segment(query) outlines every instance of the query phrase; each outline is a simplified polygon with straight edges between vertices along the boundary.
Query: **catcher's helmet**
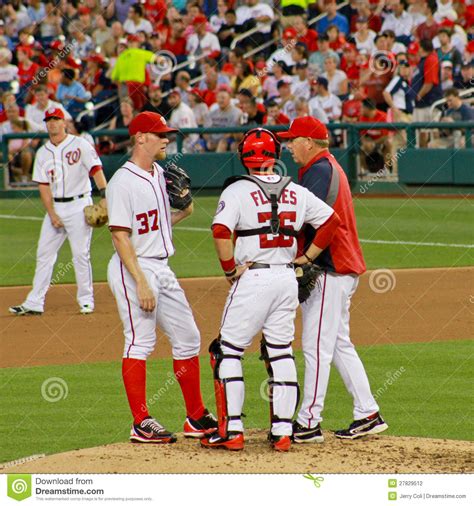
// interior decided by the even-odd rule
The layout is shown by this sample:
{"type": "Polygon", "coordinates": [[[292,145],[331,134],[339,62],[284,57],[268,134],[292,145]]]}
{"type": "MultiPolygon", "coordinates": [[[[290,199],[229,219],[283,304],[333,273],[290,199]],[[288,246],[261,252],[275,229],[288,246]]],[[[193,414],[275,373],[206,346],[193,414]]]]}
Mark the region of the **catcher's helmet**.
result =
{"type": "Polygon", "coordinates": [[[275,161],[280,158],[281,148],[281,143],[275,135],[269,130],[262,128],[255,128],[246,132],[242,140],[239,144],[239,153],[242,164],[248,169],[257,169],[264,170],[273,166],[275,161]]]}

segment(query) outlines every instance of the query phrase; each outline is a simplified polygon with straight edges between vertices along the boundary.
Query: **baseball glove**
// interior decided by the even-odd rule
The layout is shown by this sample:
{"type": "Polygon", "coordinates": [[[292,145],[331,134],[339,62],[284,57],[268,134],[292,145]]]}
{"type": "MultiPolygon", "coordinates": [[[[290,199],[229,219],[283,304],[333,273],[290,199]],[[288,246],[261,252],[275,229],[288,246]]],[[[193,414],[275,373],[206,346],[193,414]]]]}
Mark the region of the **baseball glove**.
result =
{"type": "Polygon", "coordinates": [[[315,287],[318,281],[319,277],[323,271],[317,266],[313,264],[308,263],[303,265],[295,265],[295,272],[298,284],[298,298],[300,303],[305,302],[309,297],[312,291],[315,287]]]}
{"type": "Polygon", "coordinates": [[[101,200],[98,204],[89,205],[84,208],[84,212],[86,223],[93,228],[97,228],[101,227],[107,223],[108,219],[107,209],[106,207],[105,200],[101,200]]]}
{"type": "Polygon", "coordinates": [[[185,210],[192,202],[192,196],[190,186],[191,181],[187,173],[181,168],[172,162],[167,164],[164,173],[168,195],[171,207],[178,210],[185,210]]]}

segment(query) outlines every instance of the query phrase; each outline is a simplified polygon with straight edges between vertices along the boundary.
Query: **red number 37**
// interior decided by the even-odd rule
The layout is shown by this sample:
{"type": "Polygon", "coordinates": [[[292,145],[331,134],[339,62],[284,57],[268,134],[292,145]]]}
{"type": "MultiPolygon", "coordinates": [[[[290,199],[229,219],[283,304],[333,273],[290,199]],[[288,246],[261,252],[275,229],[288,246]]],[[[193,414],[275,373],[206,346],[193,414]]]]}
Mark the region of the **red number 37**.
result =
{"type": "Polygon", "coordinates": [[[141,213],[136,215],[136,219],[140,222],[140,227],[138,230],[138,234],[141,235],[148,233],[150,231],[155,231],[159,229],[158,224],[158,209],[148,211],[147,213],[141,213]]]}

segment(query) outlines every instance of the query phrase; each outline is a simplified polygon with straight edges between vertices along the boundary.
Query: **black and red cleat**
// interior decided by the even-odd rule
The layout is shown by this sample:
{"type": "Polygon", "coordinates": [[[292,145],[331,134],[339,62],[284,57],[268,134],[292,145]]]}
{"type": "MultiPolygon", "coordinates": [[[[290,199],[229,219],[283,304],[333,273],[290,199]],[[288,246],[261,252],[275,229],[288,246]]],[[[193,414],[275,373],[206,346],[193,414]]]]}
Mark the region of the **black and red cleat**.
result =
{"type": "Polygon", "coordinates": [[[291,440],[291,436],[285,435],[277,435],[269,434],[269,440],[273,449],[277,451],[284,452],[289,451],[291,446],[292,441],[291,440]]]}
{"type": "Polygon", "coordinates": [[[205,438],[201,439],[201,446],[205,448],[224,449],[232,451],[236,451],[243,450],[244,446],[244,438],[243,433],[239,432],[229,432],[226,437],[221,437],[218,433],[205,438]]]}
{"type": "Polygon", "coordinates": [[[130,440],[133,443],[160,444],[169,444],[177,441],[176,435],[166,430],[158,421],[151,417],[147,417],[139,424],[133,424],[131,429],[130,440]]]}
{"type": "Polygon", "coordinates": [[[194,419],[187,417],[184,424],[184,436],[188,438],[202,438],[210,435],[217,431],[218,427],[218,423],[216,418],[206,409],[203,415],[198,419],[194,419]]]}

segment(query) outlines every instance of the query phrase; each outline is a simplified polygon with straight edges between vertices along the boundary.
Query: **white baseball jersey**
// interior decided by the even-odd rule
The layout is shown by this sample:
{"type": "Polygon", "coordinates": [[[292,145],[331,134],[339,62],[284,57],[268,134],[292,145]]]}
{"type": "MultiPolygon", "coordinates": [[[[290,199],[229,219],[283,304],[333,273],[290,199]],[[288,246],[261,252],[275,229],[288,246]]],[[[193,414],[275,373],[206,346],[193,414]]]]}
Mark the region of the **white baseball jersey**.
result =
{"type": "Polygon", "coordinates": [[[131,161],[127,161],[114,175],[107,185],[106,194],[110,229],[121,229],[130,231],[132,244],[138,258],[166,258],[173,255],[175,250],[172,241],[171,213],[163,170],[157,163],[153,163],[153,172],[147,172],[131,161]]]}
{"type": "Polygon", "coordinates": [[[67,198],[91,192],[90,178],[97,170],[102,168],[102,163],[94,147],[83,138],[69,134],[57,147],[49,141],[39,149],[36,155],[33,172],[33,182],[49,184],[54,198],[67,198]]]}
{"type": "MultiPolygon", "coordinates": [[[[297,251],[297,243],[296,238],[287,236],[267,234],[239,237],[238,231],[259,228],[270,224],[271,214],[271,205],[260,188],[254,183],[248,180],[239,180],[225,189],[220,198],[213,224],[222,224],[232,231],[236,231],[235,258],[237,264],[242,264],[246,262],[258,262],[272,264],[287,264],[295,258],[297,251]]],[[[306,222],[316,228],[324,224],[335,211],[305,188],[292,182],[284,189],[279,201],[278,212],[281,226],[299,231],[306,222]]],[[[281,178],[277,175],[257,176],[266,182],[278,182],[281,178]]]]}

